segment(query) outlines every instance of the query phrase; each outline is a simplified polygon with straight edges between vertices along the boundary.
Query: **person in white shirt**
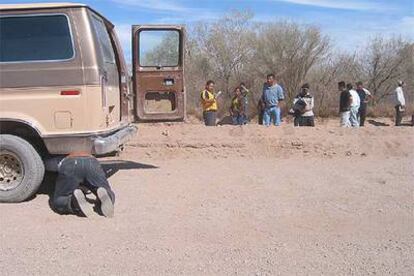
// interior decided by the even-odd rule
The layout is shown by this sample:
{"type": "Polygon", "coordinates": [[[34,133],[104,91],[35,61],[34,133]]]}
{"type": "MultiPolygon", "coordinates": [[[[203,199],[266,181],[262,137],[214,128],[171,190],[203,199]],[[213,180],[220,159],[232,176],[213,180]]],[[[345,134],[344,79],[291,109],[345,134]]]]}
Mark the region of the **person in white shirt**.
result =
{"type": "Polygon", "coordinates": [[[402,81],[398,81],[398,86],[395,90],[395,102],[396,118],[395,125],[397,126],[401,126],[401,125],[403,114],[405,110],[405,104],[406,106],[405,99],[403,89],[403,88],[405,85],[406,84],[402,81]]]}
{"type": "Polygon", "coordinates": [[[353,85],[349,83],[347,84],[347,88],[352,97],[352,101],[350,109],[350,118],[351,126],[354,127],[359,127],[358,113],[360,105],[360,98],[356,90],[353,89],[353,85]]]}

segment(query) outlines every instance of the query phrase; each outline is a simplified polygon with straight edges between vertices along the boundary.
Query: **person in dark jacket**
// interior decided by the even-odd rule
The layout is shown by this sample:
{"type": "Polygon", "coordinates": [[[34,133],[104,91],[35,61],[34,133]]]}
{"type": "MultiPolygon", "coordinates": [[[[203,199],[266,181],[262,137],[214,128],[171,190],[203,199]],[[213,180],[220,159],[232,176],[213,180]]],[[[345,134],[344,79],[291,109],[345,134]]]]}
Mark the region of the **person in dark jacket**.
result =
{"type": "Polygon", "coordinates": [[[350,113],[352,101],[352,97],[348,90],[344,81],[342,81],[338,83],[338,89],[340,92],[339,112],[340,114],[340,125],[343,127],[351,127],[350,117],[350,113]]]}
{"type": "Polygon", "coordinates": [[[364,87],[362,82],[360,81],[358,82],[357,83],[357,88],[356,90],[359,96],[360,100],[360,106],[358,112],[359,125],[362,127],[363,127],[365,122],[367,111],[367,107],[369,102],[372,98],[370,91],[365,88],[364,87]]]}

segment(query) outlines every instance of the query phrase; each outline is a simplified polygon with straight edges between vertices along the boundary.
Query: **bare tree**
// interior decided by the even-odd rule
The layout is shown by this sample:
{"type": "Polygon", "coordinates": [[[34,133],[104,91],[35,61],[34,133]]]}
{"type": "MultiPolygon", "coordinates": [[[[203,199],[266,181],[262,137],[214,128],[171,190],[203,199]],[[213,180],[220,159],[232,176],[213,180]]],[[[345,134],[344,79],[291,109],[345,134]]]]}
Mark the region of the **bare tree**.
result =
{"type": "MultiPolygon", "coordinates": [[[[145,65],[152,66],[158,65],[161,66],[174,66],[178,64],[179,60],[179,36],[178,32],[174,31],[166,31],[164,32],[158,32],[159,36],[161,40],[160,40],[159,44],[154,45],[144,53],[141,63],[145,65]]],[[[157,31],[152,33],[157,34],[157,31]]]]}
{"type": "MultiPolygon", "coordinates": [[[[357,53],[334,50],[331,46],[329,38],[321,34],[320,30],[312,26],[295,24],[290,22],[281,22],[252,24],[252,14],[248,12],[233,12],[212,23],[200,23],[188,32],[186,68],[188,99],[190,112],[199,106],[199,92],[207,79],[214,79],[223,91],[229,92],[231,86],[243,81],[251,88],[250,102],[254,104],[249,106],[251,115],[256,113],[255,107],[262,93],[262,87],[266,74],[271,72],[275,73],[280,83],[285,87],[287,99],[289,103],[304,82],[310,82],[316,105],[315,111],[318,115],[327,116],[337,113],[338,103],[337,81],[343,81],[353,83],[363,81],[374,95],[376,105],[386,103],[385,99],[391,94],[398,79],[405,80],[408,84],[405,91],[409,98],[414,99],[414,60],[414,44],[400,38],[385,39],[381,38],[376,38],[363,49],[357,53]]],[[[221,99],[221,112],[225,112],[228,99],[221,99]]]]}
{"type": "Polygon", "coordinates": [[[374,96],[374,103],[378,104],[385,100],[392,92],[397,83],[397,81],[403,77],[405,73],[409,63],[412,63],[412,45],[400,38],[385,39],[377,36],[367,47],[367,52],[362,54],[361,61],[361,69],[366,78],[368,87],[374,96]]]}
{"type": "Polygon", "coordinates": [[[322,36],[319,29],[307,26],[303,26],[293,23],[282,22],[281,23],[262,24],[256,32],[256,39],[254,53],[254,57],[255,67],[258,74],[263,76],[269,72],[274,72],[286,88],[288,99],[292,99],[297,92],[301,84],[305,80],[310,69],[325,56],[329,49],[329,41],[327,37],[322,36]]]}
{"type": "Polygon", "coordinates": [[[213,71],[214,77],[218,80],[222,82],[224,91],[229,92],[231,78],[235,76],[243,67],[250,57],[251,53],[251,47],[249,38],[250,34],[249,21],[252,17],[251,12],[240,12],[236,11],[227,15],[218,21],[211,24],[205,23],[201,23],[196,27],[194,40],[198,47],[199,53],[205,57],[205,61],[209,63],[209,68],[213,71]]]}
{"type": "Polygon", "coordinates": [[[332,52],[316,66],[310,71],[308,78],[312,85],[312,90],[315,96],[315,107],[318,115],[326,117],[333,114],[336,114],[338,110],[338,98],[337,83],[340,81],[353,82],[360,77],[359,72],[360,67],[357,58],[355,54],[337,53],[332,52]]]}

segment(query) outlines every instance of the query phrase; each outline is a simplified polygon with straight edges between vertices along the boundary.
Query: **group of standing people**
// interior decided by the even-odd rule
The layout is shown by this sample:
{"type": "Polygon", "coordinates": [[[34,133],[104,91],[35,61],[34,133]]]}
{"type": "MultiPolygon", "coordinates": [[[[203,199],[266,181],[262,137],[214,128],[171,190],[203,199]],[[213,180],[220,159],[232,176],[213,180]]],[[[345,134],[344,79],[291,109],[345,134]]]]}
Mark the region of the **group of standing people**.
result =
{"type": "Polygon", "coordinates": [[[364,87],[362,82],[358,82],[356,85],[356,91],[351,83],[346,84],[342,81],[338,83],[338,88],[340,92],[339,110],[340,116],[340,125],[343,127],[355,127],[364,126],[367,112],[367,106],[369,101],[373,98],[371,92],[364,87]]]}
{"type": "MultiPolygon", "coordinates": [[[[369,90],[365,88],[361,81],[356,83],[356,89],[353,84],[342,81],[338,83],[338,88],[340,92],[339,103],[340,125],[343,127],[359,127],[365,125],[368,103],[374,98],[369,90]]],[[[285,97],[283,87],[278,84],[274,74],[268,74],[263,87],[262,95],[258,104],[258,116],[259,124],[266,126],[274,125],[279,126],[282,121],[282,108],[284,104],[285,97]]],[[[301,87],[299,92],[293,100],[292,107],[289,112],[294,118],[294,126],[307,126],[314,127],[315,123],[313,110],[314,106],[314,98],[311,93],[309,84],[305,83],[301,87]]],[[[230,112],[233,125],[242,125],[248,122],[247,112],[248,108],[248,96],[250,92],[243,82],[239,86],[234,89],[234,94],[231,99],[230,112]]],[[[206,126],[215,126],[217,118],[217,99],[221,94],[221,90],[216,94],[214,91],[214,81],[210,80],[206,84],[205,88],[201,93],[201,101],[203,109],[203,117],[206,126]]],[[[405,100],[403,91],[404,81],[399,81],[395,93],[396,126],[400,126],[405,108],[405,100]]]]}
{"type": "MultiPolygon", "coordinates": [[[[268,74],[264,83],[261,97],[258,104],[259,124],[267,126],[273,125],[280,126],[282,119],[282,114],[281,110],[285,97],[283,87],[277,83],[275,74],[268,74]]],[[[314,126],[314,117],[313,108],[314,104],[313,95],[311,97],[309,83],[302,86],[300,93],[294,98],[294,110],[292,114],[295,118],[295,126],[314,126]]],[[[247,124],[248,120],[247,112],[248,110],[248,96],[250,92],[242,82],[239,86],[234,89],[234,94],[231,99],[230,109],[230,113],[233,125],[240,125],[247,124]]],[[[206,126],[216,126],[218,105],[217,100],[221,94],[221,90],[217,93],[214,92],[215,82],[209,79],[206,84],[205,88],[201,93],[200,97],[203,110],[203,119],[206,126]]]]}
{"type": "MultiPolygon", "coordinates": [[[[365,89],[362,82],[356,83],[356,91],[351,84],[342,81],[338,83],[338,88],[340,92],[339,112],[340,114],[340,125],[343,127],[357,127],[364,126],[367,112],[367,108],[369,101],[373,99],[373,97],[369,90],[365,89]]],[[[396,114],[395,125],[397,126],[401,126],[402,118],[405,111],[405,99],[403,91],[403,88],[405,84],[403,81],[399,81],[397,87],[394,92],[394,97],[396,114]]]]}
{"type": "MultiPolygon", "coordinates": [[[[210,80],[206,84],[205,89],[201,93],[200,98],[203,111],[203,119],[206,126],[216,126],[218,105],[217,100],[223,92],[220,91],[216,93],[214,92],[215,85],[214,81],[210,80]]],[[[234,91],[234,94],[231,100],[230,110],[230,114],[232,118],[232,123],[235,125],[240,125],[247,124],[248,119],[247,115],[248,105],[248,95],[250,91],[247,89],[244,83],[241,83],[240,86],[236,87],[234,91]]]]}

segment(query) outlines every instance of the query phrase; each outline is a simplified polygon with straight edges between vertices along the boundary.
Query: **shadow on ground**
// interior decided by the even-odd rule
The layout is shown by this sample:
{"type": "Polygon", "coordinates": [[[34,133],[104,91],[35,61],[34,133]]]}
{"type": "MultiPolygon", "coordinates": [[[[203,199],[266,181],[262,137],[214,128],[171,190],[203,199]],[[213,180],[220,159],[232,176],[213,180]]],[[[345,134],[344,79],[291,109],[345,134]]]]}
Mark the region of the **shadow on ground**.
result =
{"type": "Polygon", "coordinates": [[[226,116],[222,118],[222,120],[221,118],[217,124],[220,125],[233,125],[232,117],[230,116],[226,116]]]}
{"type": "Polygon", "coordinates": [[[141,163],[130,161],[122,161],[115,160],[117,161],[102,161],[101,163],[102,167],[106,174],[108,178],[112,176],[121,170],[125,170],[146,169],[157,169],[158,167],[153,165],[141,163]]]}
{"type": "Polygon", "coordinates": [[[368,124],[369,122],[370,124],[378,127],[381,126],[390,126],[389,124],[381,122],[374,120],[370,119],[372,120],[368,120],[368,124]]]}

